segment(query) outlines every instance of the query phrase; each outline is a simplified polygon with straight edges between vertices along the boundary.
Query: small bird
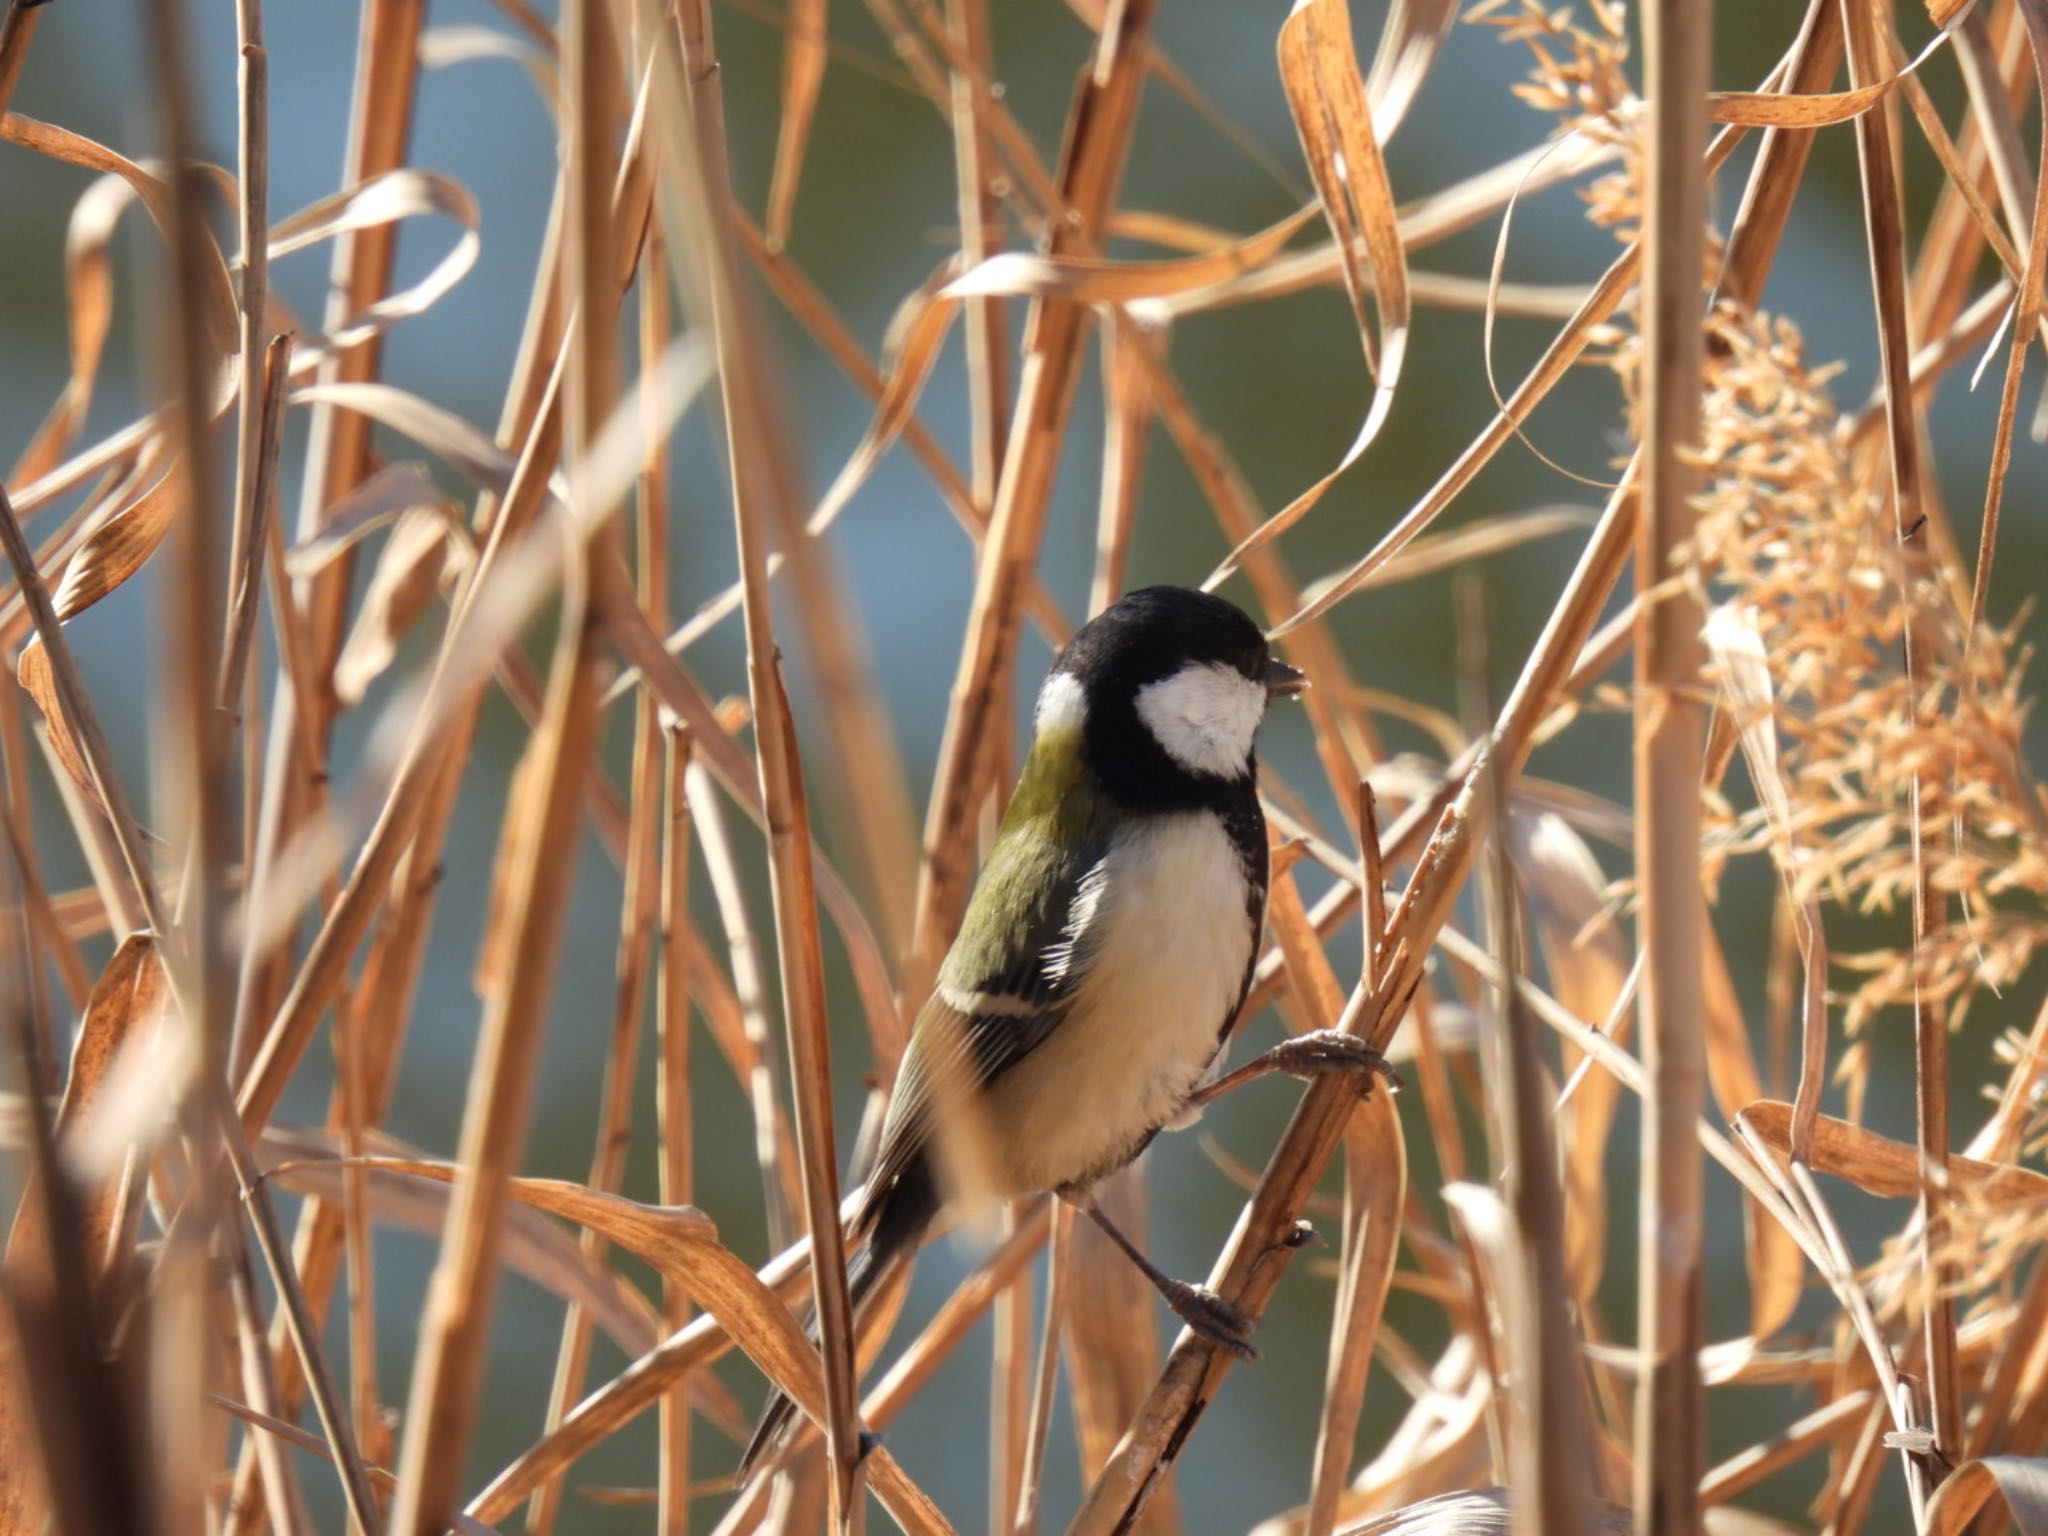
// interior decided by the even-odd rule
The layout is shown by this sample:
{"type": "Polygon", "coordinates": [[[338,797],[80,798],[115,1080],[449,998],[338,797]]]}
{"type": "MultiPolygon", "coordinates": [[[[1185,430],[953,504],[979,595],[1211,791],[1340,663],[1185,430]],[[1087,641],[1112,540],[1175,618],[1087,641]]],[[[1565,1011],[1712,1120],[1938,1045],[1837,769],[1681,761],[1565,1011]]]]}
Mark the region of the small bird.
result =
{"type": "MultiPolygon", "coordinates": [[[[1156,1287],[1172,1313],[1207,1340],[1249,1357],[1252,1322],[1210,1289],[1167,1277],[1096,1207],[1091,1188],[1136,1158],[1160,1130],[1190,1124],[1214,1095],[1264,1073],[1356,1072],[1367,1090],[1384,1061],[1364,1040],[1333,1030],[1297,1036],[1223,1079],[1213,1075],[1255,970],[1267,903],[1269,849],[1256,782],[1254,738],[1271,698],[1300,693],[1303,674],[1272,657],[1260,628],[1231,602],[1199,591],[1157,585],[1130,593],[1085,625],[1056,658],[1036,700],[1033,741],[994,844],[902,1060],[874,1163],[848,1234],[861,1248],[847,1275],[856,1315],[938,1226],[953,1224],[974,1203],[1051,1190],[1091,1217],[1156,1287]]],[[[744,1482],[784,1435],[794,1404],[777,1394],[740,1465],[744,1482]]]]}

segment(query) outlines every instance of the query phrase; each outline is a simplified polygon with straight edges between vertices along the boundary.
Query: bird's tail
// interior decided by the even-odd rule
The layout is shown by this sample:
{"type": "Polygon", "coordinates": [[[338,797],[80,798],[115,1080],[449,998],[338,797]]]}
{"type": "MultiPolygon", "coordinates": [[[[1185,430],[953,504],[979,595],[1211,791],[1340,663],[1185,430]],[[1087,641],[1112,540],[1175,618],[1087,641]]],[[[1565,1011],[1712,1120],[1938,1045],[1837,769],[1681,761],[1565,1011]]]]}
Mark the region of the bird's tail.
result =
{"type": "MultiPolygon", "coordinates": [[[[885,1245],[880,1233],[849,1263],[847,1280],[851,1305],[856,1327],[877,1292],[899,1264],[907,1263],[916,1246],[885,1245]]],[[[736,1486],[744,1487],[756,1473],[769,1464],[786,1441],[797,1414],[796,1403],[778,1389],[771,1393],[764,1414],[737,1467],[736,1486]]],[[[819,1334],[815,1320],[806,1332],[815,1345],[819,1334]]]]}

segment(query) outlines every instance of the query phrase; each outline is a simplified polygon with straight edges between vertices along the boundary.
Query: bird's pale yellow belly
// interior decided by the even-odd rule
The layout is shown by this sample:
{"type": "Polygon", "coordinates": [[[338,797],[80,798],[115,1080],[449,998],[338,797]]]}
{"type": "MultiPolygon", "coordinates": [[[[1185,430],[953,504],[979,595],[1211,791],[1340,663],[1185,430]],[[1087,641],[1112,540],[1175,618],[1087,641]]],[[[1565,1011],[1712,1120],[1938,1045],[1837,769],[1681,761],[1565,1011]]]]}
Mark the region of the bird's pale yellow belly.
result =
{"type": "Polygon", "coordinates": [[[1149,1135],[1175,1118],[1216,1057],[1222,1026],[1237,1001],[1255,941],[1247,910],[1247,880],[1236,850],[1216,817],[1190,814],[1152,821],[1127,836],[1110,855],[1102,907],[1090,927],[1096,957],[1069,1013],[1038,1048],[996,1080],[984,1101],[998,1193],[1020,1193],[1086,1182],[1121,1166],[1149,1135]]]}

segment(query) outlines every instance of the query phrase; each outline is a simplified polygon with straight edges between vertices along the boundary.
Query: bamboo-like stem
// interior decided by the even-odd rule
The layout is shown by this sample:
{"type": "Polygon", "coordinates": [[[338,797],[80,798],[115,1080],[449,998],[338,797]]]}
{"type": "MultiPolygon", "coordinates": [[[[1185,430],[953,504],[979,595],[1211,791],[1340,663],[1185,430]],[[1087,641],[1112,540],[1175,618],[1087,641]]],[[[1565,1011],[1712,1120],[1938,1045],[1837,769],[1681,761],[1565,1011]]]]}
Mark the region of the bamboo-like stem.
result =
{"type": "MultiPolygon", "coordinates": [[[[244,1398],[259,1411],[275,1417],[278,1406],[275,1373],[252,1271],[245,1252],[238,1243],[227,1262],[230,1297],[234,1308],[241,1347],[241,1381],[244,1398]]],[[[290,1458],[282,1454],[282,1446],[271,1442],[255,1447],[266,1505],[279,1531],[288,1536],[310,1536],[312,1528],[290,1458]]]]}
{"type": "Polygon", "coordinates": [[[770,530],[795,528],[795,504],[766,379],[738,283],[722,100],[708,2],[697,0],[679,12],[679,34],[694,126],[689,175],[695,208],[712,222],[699,242],[709,283],[733,487],[759,788],[769,833],[771,885],[797,1126],[802,1193],[813,1247],[812,1287],[823,1365],[826,1445],[834,1531],[850,1531],[858,1521],[860,1455],[853,1322],[846,1286],[825,999],[805,795],[769,607],[766,540],[770,530]]]}
{"type": "Polygon", "coordinates": [[[1042,1503],[1045,1457],[1050,1435],[1065,1314],[1068,1303],[1068,1274],[1075,1221],[1075,1210],[1062,1199],[1055,1204],[1052,1229],[1047,1243],[1046,1296],[1034,1379],[1019,1499],[1007,1525],[1012,1536],[1036,1536],[1042,1503]]]}
{"type": "MultiPolygon", "coordinates": [[[[240,674],[257,615],[253,595],[263,546],[259,520],[266,515],[275,472],[275,440],[281,429],[283,375],[273,382],[266,366],[269,237],[268,186],[269,179],[268,58],[263,39],[262,0],[238,0],[236,11],[239,60],[238,169],[237,188],[242,275],[239,296],[240,358],[233,530],[229,567],[234,574],[236,612],[244,617],[231,628],[220,689],[221,709],[232,710],[241,692],[240,674]],[[263,469],[267,451],[271,469],[263,469]]],[[[253,855],[253,845],[243,848],[245,865],[253,855]]],[[[253,798],[259,791],[252,782],[244,793],[253,798]]]]}
{"type": "Polygon", "coordinates": [[[1703,714],[1699,700],[1702,612],[1690,587],[1669,581],[1697,522],[1692,500],[1699,473],[1689,457],[1700,436],[1706,115],[1712,10],[1709,0],[1651,0],[1643,6],[1650,149],[1646,193],[1642,392],[1643,492],[1635,554],[1638,593],[1662,592],[1638,608],[1634,768],[1640,944],[1646,960],[1639,1008],[1644,1061],[1653,1088],[1643,1118],[1644,1167],[1640,1216],[1638,1330],[1644,1374],[1636,1396],[1634,1505],[1638,1533],[1690,1533],[1700,1528],[1698,1489],[1704,1466],[1704,1406],[1697,1359],[1703,1336],[1702,1166],[1695,1126],[1704,1100],[1705,1054],[1700,945],[1704,906],[1699,867],[1703,714]]]}
{"type": "MultiPolygon", "coordinates": [[[[973,71],[954,71],[951,76],[956,195],[960,215],[962,256],[972,267],[993,256],[1002,244],[1001,206],[992,189],[992,146],[987,128],[978,112],[975,74],[985,78],[993,71],[990,29],[985,0],[947,0],[946,13],[954,46],[973,71]]],[[[986,516],[992,514],[1004,452],[1008,391],[1006,329],[1002,300],[978,295],[967,302],[965,316],[971,440],[970,462],[974,503],[986,516]]]]}
{"type": "MultiPolygon", "coordinates": [[[[1761,138],[1753,170],[1734,219],[1720,276],[1719,295],[1739,306],[1753,309],[1759,303],[1768,271],[1788,219],[1816,135],[1809,131],[1769,128],[1761,138]]],[[[1811,94],[1827,88],[1840,68],[1843,44],[1841,19],[1837,0],[1812,0],[1793,50],[1783,89],[1786,93],[1811,94]]]]}
{"type": "MultiPolygon", "coordinates": [[[[1928,1463],[1937,1482],[1942,1468],[1957,1465],[1964,1442],[1956,1361],[1955,1312],[1948,1265],[1938,1252],[1944,1243],[1949,1184],[1948,1021],[1943,1006],[1927,994],[1923,973],[1929,936],[1945,919],[1946,898],[1935,892],[1922,812],[1928,784],[1926,770],[1915,769],[1910,792],[1909,831],[1913,853],[1913,945],[1916,1120],[1922,1165],[1918,1272],[1935,1456],[1928,1463]]],[[[1885,400],[1890,487],[1894,509],[1905,633],[1905,670],[1912,712],[1919,719],[1931,705],[1931,685],[1920,676],[1933,654],[1925,616],[1913,590],[1913,572],[1926,545],[1922,452],[1913,406],[1910,339],[1905,333],[1907,307],[1902,206],[1889,119],[1883,111],[1872,111],[1857,119],[1857,137],[1885,400]]],[[[1841,0],[1853,83],[1878,78],[1884,70],[1878,19],[1866,0],[1841,0]]]]}
{"type": "Polygon", "coordinates": [[[24,67],[27,53],[46,0],[9,0],[5,16],[0,18],[0,115],[4,115],[24,67]]]}
{"type": "MultiPolygon", "coordinates": [[[[571,566],[545,714],[509,808],[505,834],[513,850],[507,974],[487,1002],[461,1141],[461,1171],[423,1324],[392,1523],[405,1536],[438,1536],[455,1510],[463,1455],[475,1415],[496,1284],[506,1185],[523,1146],[540,1043],[570,884],[552,865],[566,861],[575,834],[585,775],[594,752],[601,688],[602,622],[584,583],[593,567],[601,581],[620,557],[618,531],[599,506],[578,506],[586,529],[583,567],[571,566]]],[[[611,195],[618,175],[621,65],[605,0],[580,0],[567,10],[565,59],[571,123],[564,280],[580,319],[570,339],[566,443],[576,500],[596,494],[586,472],[618,395],[617,312],[611,195]]]]}
{"type": "MultiPolygon", "coordinates": [[[[1566,1276],[1563,1202],[1550,1126],[1550,1105],[1534,1023],[1517,987],[1522,971],[1517,919],[1518,893],[1508,841],[1508,801],[1498,779],[1494,779],[1489,856],[1480,876],[1487,942],[1505,982],[1495,992],[1484,1028],[1485,1095],[1489,1138],[1510,1224],[1510,1240],[1499,1275],[1513,1411],[1507,1449],[1511,1507],[1517,1531],[1531,1534],[1584,1532],[1594,1529],[1592,1430],[1566,1276]]],[[[1490,713],[1487,630],[1491,618],[1475,576],[1459,582],[1460,685],[1468,731],[1481,732],[1490,713]]],[[[1698,1157],[1693,1120],[1683,1126],[1698,1157]]],[[[1687,869],[1697,868],[1688,850],[1687,869]]]]}
{"type": "MultiPolygon", "coordinates": [[[[659,1061],[656,1108],[660,1152],[659,1191],[664,1205],[685,1205],[692,1197],[694,1166],[690,1091],[689,994],[686,944],[690,815],[685,785],[690,740],[681,730],[664,728],[663,840],[661,866],[659,958],[656,974],[659,1061]]],[[[657,1526],[660,1536],[685,1536],[689,1528],[690,1422],[686,1386],[680,1385],[663,1397],[661,1405],[657,1526]]],[[[680,1332],[692,1319],[688,1290],[671,1279],[664,1282],[663,1319],[670,1331],[680,1332]]],[[[650,280],[662,271],[658,264],[649,263],[650,280]]]]}
{"type": "MultiPolygon", "coordinates": [[[[319,681],[312,692],[280,683],[270,714],[273,724],[259,819],[259,864],[267,864],[271,851],[284,847],[317,804],[332,704],[326,681],[340,643],[350,564],[345,554],[310,584],[295,584],[293,607],[302,614],[309,676],[319,681]],[[318,747],[310,767],[296,752],[300,738],[318,747]]],[[[411,132],[425,0],[364,0],[343,184],[356,185],[403,164],[411,132]]],[[[358,414],[321,404],[312,410],[297,526],[301,538],[317,533],[326,508],[367,473],[370,423],[358,414]]],[[[384,223],[344,232],[335,244],[325,320],[329,330],[373,304],[388,289],[395,251],[396,227],[384,223]]],[[[286,982],[284,955],[252,944],[245,951],[236,1004],[237,1036],[253,1036],[252,1019],[267,1017],[280,1003],[286,982]]],[[[321,363],[322,382],[354,382],[375,379],[381,356],[380,341],[373,336],[321,363]]]]}
{"type": "Polygon", "coordinates": [[[316,1322],[300,1288],[267,1189],[262,1182],[231,1101],[224,1091],[213,1093],[213,1119],[275,1287],[280,1297],[280,1310],[294,1344],[338,1473],[353,1529],[360,1536],[379,1536],[384,1529],[356,1441],[324,1360],[316,1322]]]}
{"type": "MultiPolygon", "coordinates": [[[[235,524],[230,562],[233,582],[227,637],[218,688],[218,706],[223,713],[235,712],[245,691],[261,605],[262,574],[269,546],[293,338],[282,334],[260,349],[252,460],[245,485],[238,463],[235,524]]],[[[245,807],[244,865],[252,862],[256,845],[257,806],[245,807]]],[[[261,773],[261,759],[256,757],[250,783],[261,773]]]]}

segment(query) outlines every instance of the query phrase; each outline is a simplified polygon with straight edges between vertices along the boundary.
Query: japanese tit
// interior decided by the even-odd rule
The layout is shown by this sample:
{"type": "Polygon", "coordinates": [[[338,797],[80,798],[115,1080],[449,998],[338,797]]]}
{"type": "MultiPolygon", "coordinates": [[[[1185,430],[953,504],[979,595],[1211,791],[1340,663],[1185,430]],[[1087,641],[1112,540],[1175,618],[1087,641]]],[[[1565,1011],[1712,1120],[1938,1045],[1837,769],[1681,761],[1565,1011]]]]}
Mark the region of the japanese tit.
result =
{"type": "MultiPolygon", "coordinates": [[[[1191,1122],[1218,1083],[1211,1077],[1253,976],[1268,898],[1268,837],[1257,791],[1254,738],[1271,699],[1300,692],[1303,675],[1271,656],[1261,629],[1224,598],[1160,585],[1130,593],[1084,626],[1056,658],[1036,700],[1032,743],[996,839],[902,1060],[874,1164],[848,1235],[863,1247],[848,1268],[856,1314],[935,1229],[955,1222],[979,1202],[1053,1190],[1095,1218],[1154,1283],[1177,1316],[1211,1341],[1248,1356],[1250,1322],[1213,1292],[1164,1276],[1100,1214],[1089,1189],[1136,1158],[1160,1130],[1191,1122]]],[[[1379,1058],[1351,1036],[1301,1036],[1230,1077],[1229,1086],[1262,1070],[1372,1072],[1379,1058]]],[[[740,1466],[743,1481],[781,1437],[794,1405],[777,1395],[740,1466]]]]}

